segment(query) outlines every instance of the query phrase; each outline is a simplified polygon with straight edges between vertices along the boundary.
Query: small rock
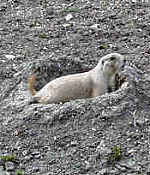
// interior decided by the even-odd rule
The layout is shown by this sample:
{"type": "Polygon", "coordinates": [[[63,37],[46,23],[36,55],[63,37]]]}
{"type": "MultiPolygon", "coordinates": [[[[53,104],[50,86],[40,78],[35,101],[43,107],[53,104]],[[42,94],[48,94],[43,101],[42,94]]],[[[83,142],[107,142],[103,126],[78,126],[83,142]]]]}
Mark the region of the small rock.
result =
{"type": "Polygon", "coordinates": [[[147,175],[150,175],[150,164],[148,164],[147,173],[147,175]]]}
{"type": "Polygon", "coordinates": [[[112,150],[107,147],[108,146],[102,147],[104,146],[100,147],[98,145],[97,151],[101,154],[111,154],[112,152],[112,150]]]}
{"type": "Polygon", "coordinates": [[[7,4],[6,3],[2,3],[1,1],[0,7],[0,11],[5,11],[7,7],[7,4]]]}
{"type": "Polygon", "coordinates": [[[23,156],[25,156],[29,153],[27,152],[29,151],[25,150],[22,152],[23,156]]]}
{"type": "Polygon", "coordinates": [[[34,152],[30,154],[36,158],[40,158],[40,152],[34,152]]]}
{"type": "Polygon", "coordinates": [[[71,144],[71,146],[75,146],[79,143],[76,141],[72,141],[71,144]]]}
{"type": "Polygon", "coordinates": [[[3,166],[5,164],[4,160],[0,159],[0,166],[3,166]]]}
{"type": "Polygon", "coordinates": [[[99,24],[95,24],[89,27],[92,29],[97,30],[98,30],[99,26],[99,24]]]}
{"type": "Polygon", "coordinates": [[[122,171],[122,172],[127,170],[127,168],[123,166],[122,167],[120,163],[120,165],[118,164],[114,166],[116,167],[116,168],[122,171]]]}
{"type": "Polygon", "coordinates": [[[67,24],[63,24],[63,27],[66,28],[71,26],[73,24],[65,23],[67,24]]]}
{"type": "Polygon", "coordinates": [[[87,161],[85,161],[86,165],[85,169],[88,170],[91,168],[91,164],[87,161]]]}
{"type": "Polygon", "coordinates": [[[40,168],[37,166],[33,166],[35,167],[32,167],[33,172],[39,172],[40,168]]]}
{"type": "Polygon", "coordinates": [[[136,152],[136,150],[132,149],[128,151],[128,154],[131,154],[136,152]]]}
{"type": "Polygon", "coordinates": [[[136,119],[136,124],[140,125],[138,126],[143,126],[148,120],[149,119],[138,119],[137,121],[136,119]]]}
{"type": "Polygon", "coordinates": [[[54,13],[54,9],[51,7],[50,7],[46,9],[47,14],[49,15],[53,15],[54,13]]]}
{"type": "Polygon", "coordinates": [[[99,171],[98,175],[104,175],[108,173],[108,172],[107,168],[102,169],[101,171],[99,171]]]}
{"type": "Polygon", "coordinates": [[[0,168],[0,175],[9,175],[9,172],[4,171],[3,167],[1,165],[0,168]]]}
{"type": "Polygon", "coordinates": [[[136,161],[135,160],[131,158],[132,159],[129,159],[126,163],[126,165],[128,168],[132,168],[136,165],[136,161]]]}
{"type": "Polygon", "coordinates": [[[113,168],[112,171],[111,169],[109,173],[112,174],[119,174],[119,170],[117,168],[113,168]]]}
{"type": "Polygon", "coordinates": [[[6,171],[12,171],[16,168],[15,167],[13,162],[9,162],[9,161],[5,163],[6,171]]]}
{"type": "Polygon", "coordinates": [[[12,60],[16,57],[13,55],[6,55],[4,56],[8,59],[12,59],[12,60]]]}
{"type": "Polygon", "coordinates": [[[32,155],[28,155],[30,156],[26,156],[23,158],[27,161],[31,160],[33,157],[32,155]]]}
{"type": "Polygon", "coordinates": [[[105,147],[104,139],[103,141],[102,139],[100,143],[97,147],[97,151],[103,149],[101,148],[105,147]]]}
{"type": "Polygon", "coordinates": [[[72,14],[69,14],[65,17],[66,21],[72,20],[71,19],[73,18],[72,14]]]}

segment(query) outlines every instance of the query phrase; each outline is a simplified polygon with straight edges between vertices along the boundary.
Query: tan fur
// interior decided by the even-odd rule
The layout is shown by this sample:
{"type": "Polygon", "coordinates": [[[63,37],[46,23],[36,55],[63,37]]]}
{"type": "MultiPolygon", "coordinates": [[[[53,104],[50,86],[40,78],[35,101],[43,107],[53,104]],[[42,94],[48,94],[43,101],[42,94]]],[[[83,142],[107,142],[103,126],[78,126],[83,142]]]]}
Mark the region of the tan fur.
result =
{"type": "Polygon", "coordinates": [[[30,93],[34,95],[32,99],[31,98],[30,103],[52,103],[65,102],[71,100],[86,98],[90,98],[94,97],[99,96],[107,92],[109,88],[111,88],[115,87],[115,79],[116,75],[124,64],[124,57],[121,55],[117,53],[113,53],[105,56],[101,58],[99,62],[95,68],[89,71],[84,73],[80,73],[72,75],[63,76],[54,80],[51,81],[47,84],[39,91],[36,94],[36,90],[34,88],[35,78],[33,75],[29,80],[29,87],[30,93]]]}
{"type": "Polygon", "coordinates": [[[28,78],[28,80],[29,90],[32,95],[34,95],[38,92],[35,90],[35,86],[34,88],[36,81],[36,75],[34,74],[32,75],[28,78]]]}

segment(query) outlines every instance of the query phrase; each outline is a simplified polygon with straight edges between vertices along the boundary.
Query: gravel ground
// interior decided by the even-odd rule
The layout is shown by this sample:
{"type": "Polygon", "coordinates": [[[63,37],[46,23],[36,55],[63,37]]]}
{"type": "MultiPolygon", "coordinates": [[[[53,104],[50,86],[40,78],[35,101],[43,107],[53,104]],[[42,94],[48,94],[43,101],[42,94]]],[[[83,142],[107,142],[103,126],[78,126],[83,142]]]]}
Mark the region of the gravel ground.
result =
{"type": "Polygon", "coordinates": [[[0,3],[0,106],[0,175],[74,175],[84,174],[89,175],[95,174],[100,175],[146,175],[150,174],[150,92],[150,5],[147,0],[133,1],[87,0],[61,0],[57,1],[49,0],[2,0],[0,3]],[[39,89],[49,81],[59,76],[79,72],[83,72],[93,68],[101,57],[112,52],[117,52],[125,55],[128,65],[135,67],[138,71],[139,77],[135,81],[135,75],[133,76],[134,84],[129,81],[128,85],[122,86],[119,90],[96,98],[71,101],[63,104],[35,104],[29,105],[26,103],[30,97],[27,84],[27,79],[35,70],[39,70],[39,75],[36,88],[39,89]]]}

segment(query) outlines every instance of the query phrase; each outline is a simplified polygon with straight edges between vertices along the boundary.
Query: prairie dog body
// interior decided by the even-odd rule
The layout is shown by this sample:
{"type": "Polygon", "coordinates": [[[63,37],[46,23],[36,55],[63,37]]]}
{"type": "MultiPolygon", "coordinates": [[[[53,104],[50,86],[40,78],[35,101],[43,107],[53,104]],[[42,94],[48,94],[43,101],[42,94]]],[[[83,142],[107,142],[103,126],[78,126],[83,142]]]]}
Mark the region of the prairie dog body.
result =
{"type": "Polygon", "coordinates": [[[36,92],[34,88],[34,85],[35,81],[34,76],[30,77],[29,80],[29,88],[30,92],[34,95],[31,100],[30,103],[52,103],[65,102],[71,100],[87,98],[91,98],[94,97],[99,96],[109,91],[109,89],[115,87],[115,76],[124,65],[124,57],[121,55],[117,53],[111,53],[101,58],[99,62],[95,68],[87,72],[64,76],[61,77],[51,81],[43,87],[40,91],[36,92]]]}

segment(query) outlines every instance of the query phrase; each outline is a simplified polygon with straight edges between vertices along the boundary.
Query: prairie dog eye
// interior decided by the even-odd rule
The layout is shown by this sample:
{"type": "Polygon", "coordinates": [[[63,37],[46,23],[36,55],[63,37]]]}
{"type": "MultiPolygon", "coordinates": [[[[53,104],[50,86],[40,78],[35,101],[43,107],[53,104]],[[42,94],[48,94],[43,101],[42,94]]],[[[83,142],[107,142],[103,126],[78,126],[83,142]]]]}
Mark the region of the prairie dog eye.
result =
{"type": "Polygon", "coordinates": [[[110,56],[110,61],[112,61],[116,59],[116,57],[112,56],[111,58],[110,56]]]}

